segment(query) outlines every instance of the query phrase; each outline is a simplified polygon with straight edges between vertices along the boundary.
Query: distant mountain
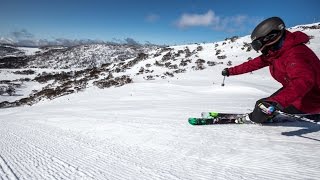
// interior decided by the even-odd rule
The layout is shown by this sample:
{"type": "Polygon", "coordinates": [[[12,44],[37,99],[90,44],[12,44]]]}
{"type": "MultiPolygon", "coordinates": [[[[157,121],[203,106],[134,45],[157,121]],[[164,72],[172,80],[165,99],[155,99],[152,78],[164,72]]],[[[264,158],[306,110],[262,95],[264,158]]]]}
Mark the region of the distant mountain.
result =
{"type": "Polygon", "coordinates": [[[147,53],[150,51],[159,48],[156,46],[144,46],[122,45],[98,44],[91,44],[89,45],[81,45],[72,47],[64,48],[46,48],[42,49],[42,52],[38,52],[33,56],[28,57],[29,61],[27,67],[32,68],[49,68],[58,69],[81,68],[86,68],[99,67],[103,64],[113,62],[117,62],[127,60],[136,57],[140,53],[147,53]]]}
{"type": "Polygon", "coordinates": [[[160,47],[159,46],[151,45],[137,45],[115,44],[89,44],[87,45],[80,45],[71,47],[57,46],[51,46],[39,48],[23,47],[17,47],[9,45],[0,45],[0,68],[41,68],[58,69],[81,68],[87,68],[98,67],[106,63],[122,61],[132,58],[136,57],[140,53],[147,53],[160,47]],[[16,64],[14,61],[20,62],[16,64]]]}
{"type": "Polygon", "coordinates": [[[0,37],[0,44],[4,44],[13,45],[15,42],[13,39],[9,38],[0,37]]]}

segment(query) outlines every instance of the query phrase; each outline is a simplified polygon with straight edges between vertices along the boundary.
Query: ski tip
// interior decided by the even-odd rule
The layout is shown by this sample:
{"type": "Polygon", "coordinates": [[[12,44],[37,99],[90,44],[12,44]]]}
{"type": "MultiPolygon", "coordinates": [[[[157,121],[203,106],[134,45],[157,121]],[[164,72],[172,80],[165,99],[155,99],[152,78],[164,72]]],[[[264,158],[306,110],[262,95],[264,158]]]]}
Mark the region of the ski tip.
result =
{"type": "Polygon", "coordinates": [[[213,124],[213,119],[211,118],[189,118],[188,120],[189,124],[194,125],[202,125],[213,124]]]}
{"type": "Polygon", "coordinates": [[[197,118],[189,118],[188,120],[189,124],[194,125],[198,125],[199,124],[197,118]]]}

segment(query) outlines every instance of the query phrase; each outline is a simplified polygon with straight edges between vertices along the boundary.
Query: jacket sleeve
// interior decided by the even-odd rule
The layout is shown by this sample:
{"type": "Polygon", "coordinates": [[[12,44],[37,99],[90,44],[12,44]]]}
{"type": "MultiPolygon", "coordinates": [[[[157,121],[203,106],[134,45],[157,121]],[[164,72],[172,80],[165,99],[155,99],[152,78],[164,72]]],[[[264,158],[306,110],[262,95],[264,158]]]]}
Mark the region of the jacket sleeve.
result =
{"type": "Polygon", "coordinates": [[[291,56],[289,61],[286,65],[286,70],[289,82],[287,86],[286,86],[278,93],[274,96],[268,98],[269,101],[273,101],[278,103],[283,107],[285,108],[292,104],[296,101],[300,99],[300,100],[312,89],[315,83],[315,73],[303,54],[304,53],[299,53],[301,54],[296,54],[291,56]]]}
{"type": "Polygon", "coordinates": [[[253,59],[243,63],[237,66],[229,68],[229,75],[237,75],[246,73],[254,71],[260,69],[269,65],[268,62],[263,60],[262,57],[263,56],[260,56],[253,59]]]}

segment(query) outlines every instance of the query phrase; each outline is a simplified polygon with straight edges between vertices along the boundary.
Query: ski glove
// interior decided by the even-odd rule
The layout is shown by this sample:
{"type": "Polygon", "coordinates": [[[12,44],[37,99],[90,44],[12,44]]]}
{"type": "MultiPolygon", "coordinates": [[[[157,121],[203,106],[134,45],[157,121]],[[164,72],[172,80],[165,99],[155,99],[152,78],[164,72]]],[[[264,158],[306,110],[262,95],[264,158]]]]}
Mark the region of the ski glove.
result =
{"type": "Polygon", "coordinates": [[[274,102],[266,101],[261,102],[259,105],[258,105],[262,112],[269,116],[274,116],[277,110],[278,112],[280,109],[280,111],[284,108],[281,108],[281,107],[278,103],[274,102]]]}
{"type": "Polygon", "coordinates": [[[227,76],[228,78],[229,74],[230,76],[228,68],[225,68],[222,72],[222,76],[227,76]]]}

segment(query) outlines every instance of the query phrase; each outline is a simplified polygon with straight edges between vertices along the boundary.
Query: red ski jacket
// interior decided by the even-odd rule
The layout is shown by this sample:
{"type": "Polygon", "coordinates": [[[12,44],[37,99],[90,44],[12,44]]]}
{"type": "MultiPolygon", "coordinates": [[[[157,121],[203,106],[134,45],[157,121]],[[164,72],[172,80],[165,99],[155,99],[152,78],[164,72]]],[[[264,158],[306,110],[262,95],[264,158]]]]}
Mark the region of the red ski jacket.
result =
{"type": "Polygon", "coordinates": [[[264,67],[268,66],[272,77],[283,85],[282,90],[274,96],[268,98],[267,100],[278,103],[285,108],[292,105],[299,110],[305,113],[320,113],[320,61],[313,51],[304,44],[309,41],[309,37],[305,33],[298,31],[292,33],[286,30],[286,37],[280,50],[272,52],[270,50],[268,55],[262,55],[235,67],[229,68],[229,75],[236,75],[245,73],[260,69],[264,67]]]}

